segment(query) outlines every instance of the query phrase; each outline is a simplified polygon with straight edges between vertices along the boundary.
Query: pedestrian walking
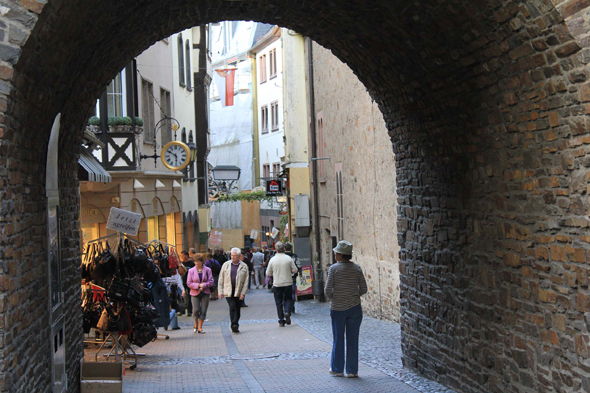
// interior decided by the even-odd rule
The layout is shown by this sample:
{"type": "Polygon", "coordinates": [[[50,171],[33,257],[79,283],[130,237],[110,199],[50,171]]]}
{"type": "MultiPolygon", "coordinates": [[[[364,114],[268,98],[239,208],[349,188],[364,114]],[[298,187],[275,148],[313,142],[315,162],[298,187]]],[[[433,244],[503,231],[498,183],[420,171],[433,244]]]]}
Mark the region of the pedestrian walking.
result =
{"type": "MultiPolygon", "coordinates": [[[[241,251],[240,257],[240,261],[245,263],[248,267],[248,290],[251,289],[251,283],[253,272],[253,266],[250,261],[248,257],[247,252],[245,248],[242,248],[241,251]]],[[[242,301],[242,307],[249,307],[246,303],[245,298],[242,301]]]]}
{"type": "MultiPolygon", "coordinates": [[[[196,254],[195,248],[190,248],[189,252],[183,250],[180,256],[182,264],[189,270],[195,266],[194,260],[191,258],[190,253],[196,254]]],[[[188,317],[192,316],[192,307],[191,296],[189,291],[185,291],[184,296],[184,304],[186,311],[188,317]]],[[[187,281],[188,273],[181,277],[185,288],[187,287],[187,281]]],[[[180,315],[184,315],[183,311],[180,315]]]]}
{"type": "Polygon", "coordinates": [[[211,288],[211,300],[218,300],[218,289],[217,291],[219,275],[221,270],[221,266],[213,256],[210,252],[206,256],[205,266],[210,268],[212,272],[214,280],[214,284],[211,288]]]}
{"type": "Polygon", "coordinates": [[[290,243],[285,243],[285,254],[291,257],[296,266],[298,271],[292,275],[292,282],[293,280],[292,289],[292,304],[290,313],[292,314],[295,313],[296,285],[297,283],[297,277],[301,275],[301,264],[297,255],[292,252],[294,246],[290,243]]]}
{"type": "Polygon", "coordinates": [[[203,323],[206,318],[207,311],[211,294],[210,289],[213,285],[214,281],[211,269],[204,265],[205,261],[205,254],[195,254],[195,266],[188,271],[187,278],[187,284],[190,289],[191,298],[195,323],[194,326],[194,333],[204,333],[202,329],[203,323]]]}
{"type": "Polygon", "coordinates": [[[279,327],[284,327],[285,323],[291,325],[291,318],[290,318],[292,303],[292,274],[297,273],[297,268],[291,257],[285,254],[285,245],[281,242],[277,242],[275,246],[276,251],[276,255],[270,259],[266,273],[267,277],[273,277],[273,285],[272,290],[274,295],[279,321],[279,327]]]}
{"type": "Polygon", "coordinates": [[[265,282],[265,267],[263,266],[264,262],[264,254],[257,248],[253,248],[252,262],[254,269],[254,280],[253,284],[255,284],[257,290],[261,285],[264,289],[266,285],[265,282]]]}
{"type": "Polygon", "coordinates": [[[239,333],[239,324],[241,304],[248,290],[247,283],[249,274],[247,265],[239,260],[239,256],[241,252],[239,248],[233,247],[230,253],[231,263],[225,263],[222,267],[219,278],[218,292],[220,298],[225,297],[228,303],[231,323],[231,328],[233,333],[239,333]]]}
{"type": "Polygon", "coordinates": [[[331,301],[331,309],[330,313],[332,321],[333,343],[330,374],[334,376],[344,376],[350,378],[358,378],[358,346],[360,326],[362,321],[362,312],[360,296],[367,294],[367,285],[364,275],[360,266],[351,261],[353,246],[349,241],[341,240],[333,250],[337,263],[330,267],[325,287],[326,298],[331,301]],[[345,335],[346,337],[346,361],[345,363],[345,335]],[[344,368],[346,363],[346,374],[344,368]]]}

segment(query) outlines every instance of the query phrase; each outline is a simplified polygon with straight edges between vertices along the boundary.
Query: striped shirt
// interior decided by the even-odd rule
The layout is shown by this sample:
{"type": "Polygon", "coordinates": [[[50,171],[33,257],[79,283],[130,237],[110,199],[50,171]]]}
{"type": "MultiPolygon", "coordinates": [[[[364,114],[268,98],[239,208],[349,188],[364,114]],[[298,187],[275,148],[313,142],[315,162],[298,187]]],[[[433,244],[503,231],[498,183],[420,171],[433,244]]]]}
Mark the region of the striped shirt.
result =
{"type": "Polygon", "coordinates": [[[367,286],[364,275],[360,266],[352,262],[338,262],[330,267],[325,287],[325,293],[328,300],[331,300],[331,309],[335,311],[344,311],[360,304],[360,296],[364,295],[367,291],[367,286]]]}

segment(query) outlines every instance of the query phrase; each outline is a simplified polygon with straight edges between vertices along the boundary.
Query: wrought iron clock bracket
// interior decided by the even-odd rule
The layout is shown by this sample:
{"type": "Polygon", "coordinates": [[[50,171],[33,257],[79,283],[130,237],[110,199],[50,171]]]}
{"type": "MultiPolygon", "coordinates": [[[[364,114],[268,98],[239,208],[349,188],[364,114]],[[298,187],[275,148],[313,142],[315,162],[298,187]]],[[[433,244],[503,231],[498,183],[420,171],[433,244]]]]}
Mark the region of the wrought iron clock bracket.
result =
{"type": "Polygon", "coordinates": [[[157,168],[157,159],[161,156],[157,154],[156,149],[155,147],[154,149],[154,154],[152,155],[148,155],[140,154],[139,159],[140,157],[140,161],[144,159],[153,158],[154,160],[154,167],[157,168]]]}

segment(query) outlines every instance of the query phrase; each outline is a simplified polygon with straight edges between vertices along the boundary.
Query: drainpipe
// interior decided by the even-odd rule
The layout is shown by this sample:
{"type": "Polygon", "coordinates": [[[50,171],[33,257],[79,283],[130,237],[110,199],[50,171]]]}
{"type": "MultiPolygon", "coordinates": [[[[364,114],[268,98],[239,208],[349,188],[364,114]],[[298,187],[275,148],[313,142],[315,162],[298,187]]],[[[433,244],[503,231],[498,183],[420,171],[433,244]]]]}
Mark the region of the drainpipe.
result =
{"type": "Polygon", "coordinates": [[[321,259],[321,242],[319,219],[320,221],[319,212],[318,166],[317,154],[315,103],[314,85],[312,40],[306,37],[308,50],[309,89],[310,95],[310,109],[311,125],[310,129],[311,135],[311,152],[310,163],[313,163],[312,169],[313,189],[313,221],[316,250],[316,270],[312,284],[312,291],[314,296],[318,297],[320,302],[325,302],[323,274],[321,259]]]}

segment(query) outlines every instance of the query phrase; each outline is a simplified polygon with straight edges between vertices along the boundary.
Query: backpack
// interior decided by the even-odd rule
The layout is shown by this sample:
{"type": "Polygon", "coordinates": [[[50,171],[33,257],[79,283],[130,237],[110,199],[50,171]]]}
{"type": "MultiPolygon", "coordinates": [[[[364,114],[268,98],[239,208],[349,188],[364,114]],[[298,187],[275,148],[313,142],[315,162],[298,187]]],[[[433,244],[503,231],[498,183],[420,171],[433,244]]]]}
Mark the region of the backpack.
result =
{"type": "Polygon", "coordinates": [[[208,262],[209,262],[209,266],[211,269],[212,273],[214,276],[218,276],[220,274],[221,266],[217,260],[213,259],[209,259],[208,262]]]}

